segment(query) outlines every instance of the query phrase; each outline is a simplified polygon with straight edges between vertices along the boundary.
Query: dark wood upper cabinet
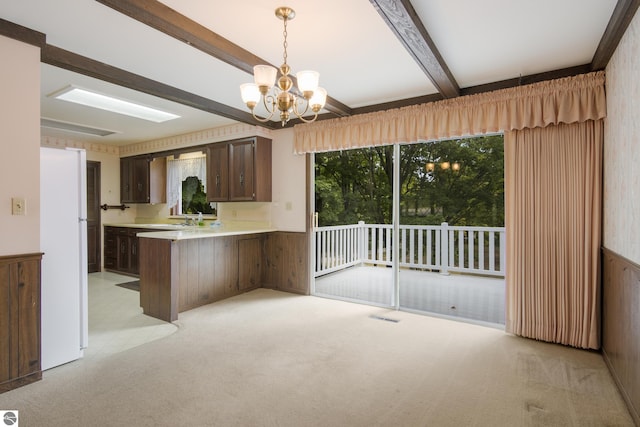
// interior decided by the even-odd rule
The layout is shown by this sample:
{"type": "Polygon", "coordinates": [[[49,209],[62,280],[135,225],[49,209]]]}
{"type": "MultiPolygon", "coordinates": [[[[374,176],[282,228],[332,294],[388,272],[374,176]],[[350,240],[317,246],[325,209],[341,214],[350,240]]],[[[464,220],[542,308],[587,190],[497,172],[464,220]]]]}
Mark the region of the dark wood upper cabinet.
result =
{"type": "Polygon", "coordinates": [[[207,160],[207,200],[212,201],[249,201],[270,202],[272,197],[272,151],[271,140],[261,137],[250,138],[222,143],[213,144],[209,146],[207,160]]]}
{"type": "Polygon", "coordinates": [[[255,162],[255,141],[251,140],[247,140],[229,143],[230,164],[229,165],[230,174],[229,187],[229,201],[250,201],[255,200],[256,195],[255,186],[255,176],[254,172],[255,162]]]}
{"type": "Polygon", "coordinates": [[[212,202],[225,201],[229,200],[229,145],[224,143],[210,145],[207,150],[207,200],[212,202]]]}
{"type": "Polygon", "coordinates": [[[121,203],[162,203],[166,201],[166,161],[160,158],[152,159],[145,157],[120,158],[121,203]]]}

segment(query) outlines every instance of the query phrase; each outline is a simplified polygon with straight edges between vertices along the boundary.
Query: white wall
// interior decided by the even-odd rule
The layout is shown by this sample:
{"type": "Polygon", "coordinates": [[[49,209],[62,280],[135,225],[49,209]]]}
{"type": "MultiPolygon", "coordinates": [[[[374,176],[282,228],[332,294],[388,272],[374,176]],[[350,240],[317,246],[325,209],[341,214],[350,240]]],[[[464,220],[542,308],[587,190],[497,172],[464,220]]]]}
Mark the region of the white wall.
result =
{"type": "Polygon", "coordinates": [[[640,86],[638,70],[640,70],[640,14],[637,13],[622,39],[606,70],[607,110],[607,117],[605,121],[604,160],[604,211],[603,246],[635,262],[640,264],[640,96],[640,86]]]}
{"type": "MultiPolygon", "coordinates": [[[[100,162],[101,174],[101,199],[100,204],[115,205],[120,205],[120,156],[116,153],[108,153],[92,151],[87,150],[87,160],[100,162]]],[[[102,224],[109,223],[119,223],[134,222],[137,215],[136,205],[130,205],[130,208],[124,211],[117,209],[101,210],[101,220],[102,224]]]]}
{"type": "Polygon", "coordinates": [[[293,154],[293,144],[294,134],[293,129],[288,128],[274,132],[272,147],[273,166],[272,183],[273,187],[272,200],[272,225],[279,230],[286,231],[304,232],[306,224],[306,156],[293,154]]]}
{"type": "Polygon", "coordinates": [[[40,118],[40,49],[0,35],[0,56],[2,60],[0,67],[0,132],[0,149],[2,153],[0,157],[0,256],[36,252],[40,251],[40,118]],[[23,197],[26,202],[26,215],[21,216],[12,215],[12,197],[23,197]]]}

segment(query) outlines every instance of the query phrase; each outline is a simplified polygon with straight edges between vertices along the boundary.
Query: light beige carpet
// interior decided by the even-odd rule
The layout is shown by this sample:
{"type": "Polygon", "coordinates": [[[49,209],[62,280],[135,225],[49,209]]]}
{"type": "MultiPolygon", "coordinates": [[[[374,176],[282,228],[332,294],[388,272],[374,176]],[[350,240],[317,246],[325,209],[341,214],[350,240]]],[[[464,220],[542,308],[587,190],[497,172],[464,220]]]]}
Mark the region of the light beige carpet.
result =
{"type": "Polygon", "coordinates": [[[106,357],[84,359],[46,372],[42,381],[0,395],[0,409],[19,409],[20,427],[37,426],[544,426],[632,426],[632,421],[599,354],[510,336],[499,330],[436,318],[325,299],[295,295],[261,289],[231,299],[180,314],[179,331],[158,340],[106,357]],[[395,319],[398,323],[376,319],[371,315],[395,319]]]}

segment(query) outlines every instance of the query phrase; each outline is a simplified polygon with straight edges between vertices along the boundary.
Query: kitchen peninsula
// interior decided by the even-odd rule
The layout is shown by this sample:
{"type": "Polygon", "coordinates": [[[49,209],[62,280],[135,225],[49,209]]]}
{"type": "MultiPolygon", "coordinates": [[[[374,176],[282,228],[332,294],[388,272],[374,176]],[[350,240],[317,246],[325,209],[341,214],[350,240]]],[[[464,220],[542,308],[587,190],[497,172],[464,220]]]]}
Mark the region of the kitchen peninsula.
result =
{"type": "Polygon", "coordinates": [[[265,266],[269,261],[265,251],[268,236],[277,231],[267,226],[236,227],[226,225],[222,227],[188,227],[178,230],[143,232],[137,234],[139,242],[140,304],[145,314],[167,321],[177,320],[178,313],[249,291],[262,286],[265,266]]]}

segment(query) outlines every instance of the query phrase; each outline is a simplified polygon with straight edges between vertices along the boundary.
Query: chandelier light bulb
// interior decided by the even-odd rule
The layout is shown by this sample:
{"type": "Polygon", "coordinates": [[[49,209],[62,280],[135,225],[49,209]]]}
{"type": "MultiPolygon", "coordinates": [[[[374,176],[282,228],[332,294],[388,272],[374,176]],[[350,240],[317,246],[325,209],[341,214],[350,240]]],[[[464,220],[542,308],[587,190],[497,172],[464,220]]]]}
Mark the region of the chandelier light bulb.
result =
{"type": "Polygon", "coordinates": [[[309,101],[313,111],[317,113],[319,111],[323,108],[326,102],[327,92],[324,88],[319,87],[314,91],[313,95],[309,101]]]}
{"type": "Polygon", "coordinates": [[[245,83],[240,86],[242,100],[251,110],[260,100],[260,95],[261,97],[260,91],[258,85],[251,83],[245,83]]]}
{"type": "Polygon", "coordinates": [[[306,71],[301,71],[296,74],[297,81],[299,90],[304,94],[305,98],[309,99],[318,87],[319,81],[319,73],[315,71],[309,70],[304,70],[306,71]]]}
{"type": "Polygon", "coordinates": [[[257,65],[253,67],[254,73],[254,81],[257,86],[261,88],[266,86],[265,94],[275,83],[278,70],[274,67],[267,65],[257,65]]]}

